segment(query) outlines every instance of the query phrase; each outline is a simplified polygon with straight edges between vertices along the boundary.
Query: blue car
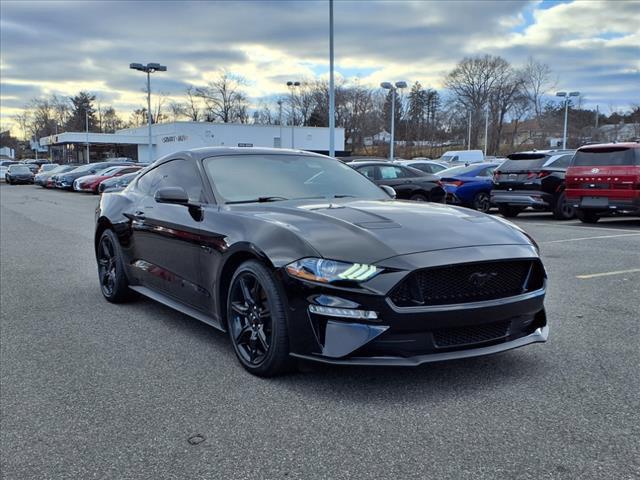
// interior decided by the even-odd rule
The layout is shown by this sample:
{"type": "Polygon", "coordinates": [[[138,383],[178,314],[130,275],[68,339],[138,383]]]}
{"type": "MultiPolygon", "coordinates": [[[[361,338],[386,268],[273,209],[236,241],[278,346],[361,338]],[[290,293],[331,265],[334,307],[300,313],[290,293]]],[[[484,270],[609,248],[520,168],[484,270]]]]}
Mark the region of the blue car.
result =
{"type": "Polygon", "coordinates": [[[437,174],[441,179],[441,184],[446,193],[446,203],[460,205],[471,208],[485,213],[489,211],[491,207],[491,191],[493,184],[493,172],[501,163],[478,163],[462,166],[453,167],[442,171],[437,174]]]}

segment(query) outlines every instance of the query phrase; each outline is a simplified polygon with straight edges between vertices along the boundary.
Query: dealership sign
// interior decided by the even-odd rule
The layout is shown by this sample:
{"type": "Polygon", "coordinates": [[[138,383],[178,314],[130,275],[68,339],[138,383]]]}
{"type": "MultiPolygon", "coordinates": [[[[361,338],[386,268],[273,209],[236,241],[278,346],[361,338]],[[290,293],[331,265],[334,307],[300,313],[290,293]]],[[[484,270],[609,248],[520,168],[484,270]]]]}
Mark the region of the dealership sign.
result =
{"type": "Polygon", "coordinates": [[[162,143],[179,142],[184,142],[188,140],[190,138],[186,135],[175,135],[173,136],[166,136],[161,138],[162,143]]]}

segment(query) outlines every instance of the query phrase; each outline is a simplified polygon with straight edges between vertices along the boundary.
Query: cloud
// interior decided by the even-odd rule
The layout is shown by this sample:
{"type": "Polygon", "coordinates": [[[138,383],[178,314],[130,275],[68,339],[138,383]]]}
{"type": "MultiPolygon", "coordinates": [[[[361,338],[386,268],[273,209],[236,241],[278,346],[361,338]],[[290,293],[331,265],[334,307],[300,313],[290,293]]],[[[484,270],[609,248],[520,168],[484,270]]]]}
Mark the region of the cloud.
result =
{"type": "MultiPolygon", "coordinates": [[[[328,1],[177,2],[173,1],[104,2],[0,2],[0,34],[2,77],[0,97],[2,122],[33,96],[52,93],[71,95],[82,89],[89,90],[115,106],[126,117],[129,111],[144,104],[144,77],[128,69],[128,63],[156,61],[168,65],[168,71],[153,76],[153,90],[180,96],[188,84],[203,85],[223,68],[246,77],[253,102],[286,93],[285,79],[319,78],[328,73],[328,1]]],[[[382,80],[420,81],[424,85],[441,89],[442,78],[462,57],[487,53],[501,55],[518,66],[530,55],[549,64],[560,79],[559,87],[583,91],[588,102],[613,102],[622,106],[639,101],[640,39],[637,26],[640,22],[640,3],[636,1],[616,2],[577,2],[553,3],[536,1],[436,1],[381,2],[335,1],[335,46],[337,72],[348,78],[358,74],[362,83],[376,86],[382,80]]]]}

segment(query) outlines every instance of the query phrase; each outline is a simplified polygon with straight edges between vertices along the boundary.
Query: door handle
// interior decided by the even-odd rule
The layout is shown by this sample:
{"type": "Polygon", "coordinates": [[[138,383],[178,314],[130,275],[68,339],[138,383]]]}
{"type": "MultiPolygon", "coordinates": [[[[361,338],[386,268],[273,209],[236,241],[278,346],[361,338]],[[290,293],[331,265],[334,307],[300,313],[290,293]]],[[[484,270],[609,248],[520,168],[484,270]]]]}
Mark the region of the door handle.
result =
{"type": "Polygon", "coordinates": [[[138,210],[137,210],[133,213],[133,217],[136,219],[141,220],[145,220],[146,217],[144,211],[138,210]]]}

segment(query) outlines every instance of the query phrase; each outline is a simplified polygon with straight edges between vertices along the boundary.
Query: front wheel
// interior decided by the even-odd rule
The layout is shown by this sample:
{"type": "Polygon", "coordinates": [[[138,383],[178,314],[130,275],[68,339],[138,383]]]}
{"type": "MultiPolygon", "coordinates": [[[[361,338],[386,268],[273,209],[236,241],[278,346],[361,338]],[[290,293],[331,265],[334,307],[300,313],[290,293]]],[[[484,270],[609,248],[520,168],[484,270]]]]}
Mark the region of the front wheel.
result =
{"type": "Polygon", "coordinates": [[[490,197],[488,193],[484,192],[479,192],[474,196],[473,203],[473,208],[483,213],[489,212],[491,205],[490,197]]]}
{"type": "Polygon", "coordinates": [[[598,214],[596,212],[587,210],[577,210],[577,216],[581,222],[586,223],[592,224],[598,222],[600,218],[598,214]]]}
{"type": "Polygon", "coordinates": [[[227,303],[228,331],[237,357],[244,368],[253,374],[266,377],[278,375],[288,371],[294,363],[289,354],[289,344],[284,297],[273,273],[257,260],[249,260],[241,265],[232,277],[227,303]]]}
{"type": "Polygon", "coordinates": [[[425,195],[418,193],[410,196],[410,200],[418,202],[427,202],[428,200],[428,199],[425,195]]]}
{"type": "Polygon", "coordinates": [[[499,208],[499,213],[503,216],[509,218],[513,218],[517,216],[523,209],[522,207],[518,207],[506,205],[499,205],[498,210],[499,208]]]}
{"type": "Polygon", "coordinates": [[[117,237],[115,233],[111,230],[105,230],[102,234],[99,241],[96,254],[97,256],[99,279],[102,293],[106,300],[113,303],[120,303],[128,300],[133,297],[133,293],[129,288],[127,279],[124,270],[124,264],[117,237]]]}

